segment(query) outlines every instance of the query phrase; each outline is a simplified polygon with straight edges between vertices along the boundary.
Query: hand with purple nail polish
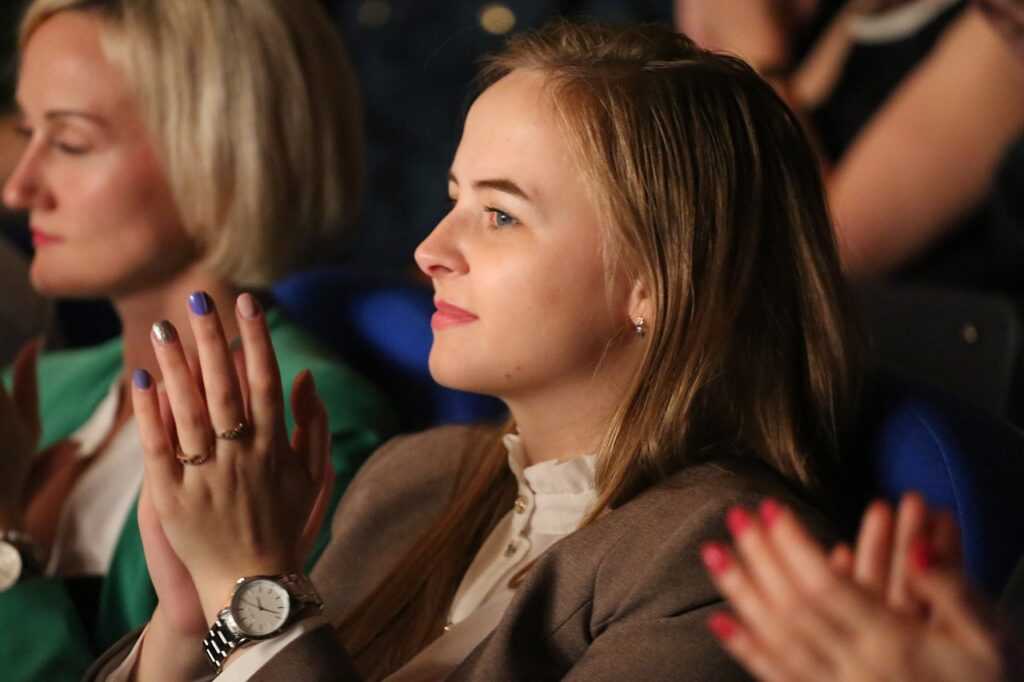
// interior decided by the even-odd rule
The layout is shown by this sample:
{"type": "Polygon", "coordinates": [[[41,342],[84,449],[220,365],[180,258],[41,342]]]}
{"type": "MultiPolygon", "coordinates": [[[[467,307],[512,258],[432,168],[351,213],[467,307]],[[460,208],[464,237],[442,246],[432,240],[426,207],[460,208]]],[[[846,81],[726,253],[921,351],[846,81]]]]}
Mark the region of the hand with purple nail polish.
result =
{"type": "Polygon", "coordinates": [[[132,399],[145,453],[146,495],[139,514],[150,572],[162,602],[174,603],[169,618],[183,634],[197,624],[213,622],[237,578],[248,575],[275,575],[299,571],[322,519],[331,485],[330,444],[326,414],[308,370],[299,374],[293,384],[291,406],[296,428],[290,438],[284,422],[285,406],[279,369],[263,312],[252,294],[240,295],[233,315],[242,339],[243,367],[237,367],[212,300],[202,291],[188,297],[191,329],[199,355],[195,364],[187,361],[180,334],[169,321],[156,322],[152,330],[153,349],[164,381],[165,392],[154,391],[147,373],[134,374],[132,399]],[[196,616],[188,580],[193,584],[203,610],[196,616]]]}

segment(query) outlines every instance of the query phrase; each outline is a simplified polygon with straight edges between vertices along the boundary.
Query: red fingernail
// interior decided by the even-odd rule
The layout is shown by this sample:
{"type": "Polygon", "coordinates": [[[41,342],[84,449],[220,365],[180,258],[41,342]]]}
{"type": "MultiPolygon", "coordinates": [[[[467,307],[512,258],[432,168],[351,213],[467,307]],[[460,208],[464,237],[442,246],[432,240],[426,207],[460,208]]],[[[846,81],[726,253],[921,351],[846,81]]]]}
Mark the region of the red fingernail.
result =
{"type": "Polygon", "coordinates": [[[711,542],[704,544],[701,548],[701,556],[703,561],[712,574],[719,575],[728,569],[731,564],[731,557],[727,548],[722,544],[715,542],[711,542]]]}
{"type": "Polygon", "coordinates": [[[727,640],[735,634],[736,630],[736,623],[729,615],[723,612],[718,612],[711,615],[708,620],[708,627],[719,640],[727,640]]]}
{"type": "Polygon", "coordinates": [[[760,516],[766,528],[771,528],[782,512],[782,507],[775,499],[767,498],[761,502],[760,509],[760,516]]]}
{"type": "Polygon", "coordinates": [[[915,569],[921,572],[928,570],[934,564],[934,554],[930,544],[925,538],[918,538],[913,541],[910,550],[910,558],[915,569]]]}
{"type": "Polygon", "coordinates": [[[738,537],[750,527],[752,522],[749,513],[741,506],[735,506],[729,510],[726,516],[726,524],[733,536],[738,537]]]}

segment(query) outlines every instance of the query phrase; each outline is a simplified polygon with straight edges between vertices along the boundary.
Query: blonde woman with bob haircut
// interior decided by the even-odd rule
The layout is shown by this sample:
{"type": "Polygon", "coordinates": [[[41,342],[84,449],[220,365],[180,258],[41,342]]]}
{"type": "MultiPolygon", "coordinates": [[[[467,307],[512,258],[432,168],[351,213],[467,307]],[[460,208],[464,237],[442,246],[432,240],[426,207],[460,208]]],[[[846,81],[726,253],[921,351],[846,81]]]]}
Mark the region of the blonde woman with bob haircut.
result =
{"type": "MultiPolygon", "coordinates": [[[[0,565],[0,656],[4,662],[3,680],[77,680],[99,650],[149,619],[157,601],[144,562],[140,533],[155,521],[142,484],[142,446],[128,391],[133,376],[155,390],[163,378],[149,343],[152,334],[164,339],[192,315],[215,316],[216,309],[230,309],[241,290],[254,290],[267,309],[266,319],[281,363],[278,383],[296,380],[300,399],[317,379],[324,408],[311,415],[300,400],[284,422],[322,457],[332,456],[333,469],[323,462],[315,481],[323,491],[335,472],[339,492],[385,434],[390,413],[376,392],[283,317],[261,293],[277,278],[300,266],[352,222],[359,192],[361,136],[355,81],[340,41],[316,0],[37,0],[28,6],[21,28],[17,101],[25,151],[2,192],[8,207],[29,212],[36,250],[30,271],[32,286],[47,296],[108,298],[121,318],[122,336],[97,348],[39,355],[38,343],[20,353],[0,395],[0,565]]],[[[206,410],[182,417],[206,425],[204,438],[175,445],[183,458],[197,461],[222,439],[244,439],[252,428],[244,414],[232,423],[206,422],[206,410]]],[[[205,622],[188,622],[188,608],[197,598],[191,586],[171,598],[186,614],[176,625],[204,632],[205,622]]],[[[305,542],[318,554],[328,538],[311,523],[305,542]]],[[[235,398],[202,390],[194,398],[213,404],[235,398]]],[[[188,356],[198,349],[190,333],[174,339],[188,356]]],[[[234,339],[239,329],[229,320],[223,332],[234,339]]],[[[326,492],[317,510],[332,506],[326,492]]]]}
{"type": "MultiPolygon", "coordinates": [[[[813,155],[793,115],[748,65],[705,51],[663,26],[607,27],[559,23],[515,38],[486,66],[449,173],[450,210],[414,255],[436,290],[431,372],[440,383],[503,398],[513,418],[505,428],[449,427],[392,440],[365,464],[334,515],[332,540],[306,587],[295,554],[304,517],[272,506],[290,490],[312,477],[317,465],[281,445],[280,392],[255,380],[277,372],[263,316],[243,294],[229,323],[239,325],[248,363],[245,383],[228,366],[203,372],[207,391],[247,384],[257,434],[248,443],[219,443],[211,462],[184,466],[177,459],[152,386],[135,385],[133,397],[146,451],[146,480],[164,536],[147,538],[147,557],[155,575],[183,565],[186,570],[156,584],[162,594],[194,584],[210,632],[201,641],[157,612],[141,640],[123,642],[98,664],[91,679],[197,679],[221,670],[219,680],[739,680],[745,676],[717,646],[704,623],[721,599],[704,573],[699,547],[720,533],[725,510],[771,497],[827,535],[845,436],[854,416],[860,373],[832,232],[813,155]]],[[[173,405],[175,437],[182,442],[196,436],[178,414],[200,409],[177,343],[153,344],[173,405]]],[[[227,350],[213,317],[190,319],[210,357],[227,350]]],[[[737,530],[758,522],[738,507],[728,521],[737,530]]],[[[240,404],[210,406],[210,419],[242,409],[240,404]]]]}

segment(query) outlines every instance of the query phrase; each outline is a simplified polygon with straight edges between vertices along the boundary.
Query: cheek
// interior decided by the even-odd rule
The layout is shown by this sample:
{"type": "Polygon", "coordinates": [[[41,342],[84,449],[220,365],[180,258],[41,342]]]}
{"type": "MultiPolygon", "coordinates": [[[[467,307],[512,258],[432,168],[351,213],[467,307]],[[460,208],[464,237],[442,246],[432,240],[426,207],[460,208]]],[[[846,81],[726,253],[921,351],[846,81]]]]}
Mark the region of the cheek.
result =
{"type": "Polygon", "coordinates": [[[92,174],[70,173],[58,198],[63,230],[68,237],[67,244],[38,253],[33,266],[33,282],[43,291],[65,295],[107,296],[152,285],[181,269],[195,258],[194,246],[181,225],[169,188],[158,171],[151,164],[98,165],[92,174]]]}
{"type": "Polygon", "coordinates": [[[431,358],[431,369],[438,382],[497,395],[526,386],[538,386],[570,376],[587,376],[601,360],[608,343],[618,328],[605,295],[604,268],[576,254],[567,253],[558,257],[520,261],[504,258],[499,266],[478,269],[473,287],[473,301],[482,320],[466,328],[443,331],[436,336],[431,358]]]}

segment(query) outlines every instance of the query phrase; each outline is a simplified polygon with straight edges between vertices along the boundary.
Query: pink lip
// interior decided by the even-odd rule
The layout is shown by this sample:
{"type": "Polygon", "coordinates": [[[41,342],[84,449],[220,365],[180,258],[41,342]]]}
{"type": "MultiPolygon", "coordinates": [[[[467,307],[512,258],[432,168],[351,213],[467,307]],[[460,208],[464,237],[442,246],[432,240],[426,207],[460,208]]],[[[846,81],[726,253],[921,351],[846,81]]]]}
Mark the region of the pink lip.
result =
{"type": "Polygon", "coordinates": [[[63,242],[64,238],[53,235],[47,233],[33,227],[31,230],[33,245],[37,248],[43,247],[63,242]]]}
{"type": "Polygon", "coordinates": [[[479,319],[477,316],[470,312],[439,299],[435,299],[435,306],[437,310],[433,315],[431,319],[431,327],[435,331],[458,325],[469,323],[479,319]]]}

